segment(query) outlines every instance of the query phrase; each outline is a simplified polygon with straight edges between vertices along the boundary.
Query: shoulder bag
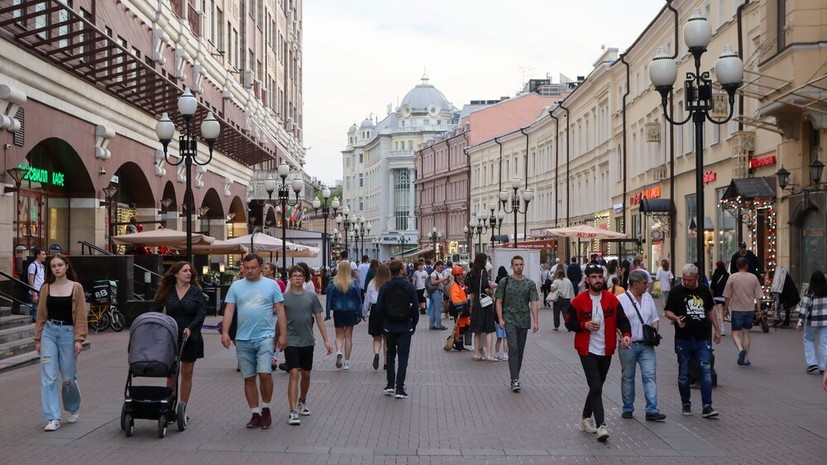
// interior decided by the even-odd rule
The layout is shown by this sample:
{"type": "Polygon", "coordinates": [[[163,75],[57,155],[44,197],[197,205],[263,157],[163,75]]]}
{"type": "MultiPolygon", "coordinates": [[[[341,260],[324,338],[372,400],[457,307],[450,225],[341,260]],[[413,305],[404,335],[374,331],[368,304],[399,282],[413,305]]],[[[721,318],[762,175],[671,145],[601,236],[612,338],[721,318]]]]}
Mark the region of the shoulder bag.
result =
{"type": "Polygon", "coordinates": [[[639,311],[637,305],[633,296],[627,291],[626,294],[630,300],[633,306],[642,325],[642,331],[645,345],[646,344],[654,347],[658,346],[662,337],[651,325],[645,324],[639,311]]]}
{"type": "Polygon", "coordinates": [[[561,292],[560,288],[556,286],[552,283],[550,286],[548,294],[548,300],[552,301],[553,302],[557,302],[560,296],[561,292]]]}
{"type": "Polygon", "coordinates": [[[478,300],[481,308],[485,308],[493,305],[493,299],[488,295],[484,293],[483,281],[483,277],[484,273],[480,271],[480,282],[478,292],[478,300]]]}

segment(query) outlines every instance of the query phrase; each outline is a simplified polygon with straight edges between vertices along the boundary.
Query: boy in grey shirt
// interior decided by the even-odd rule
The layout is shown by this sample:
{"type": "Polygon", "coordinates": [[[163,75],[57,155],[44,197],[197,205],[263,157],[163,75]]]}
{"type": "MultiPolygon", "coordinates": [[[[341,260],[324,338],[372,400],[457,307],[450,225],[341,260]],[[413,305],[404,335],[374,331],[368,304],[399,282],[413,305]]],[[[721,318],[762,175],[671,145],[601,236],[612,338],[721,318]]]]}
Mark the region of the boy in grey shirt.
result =
{"type": "Polygon", "coordinates": [[[288,425],[300,425],[299,415],[307,416],[311,414],[306,399],[310,384],[310,376],[312,368],[315,342],[313,332],[313,325],[314,319],[320,331],[328,355],[332,354],[333,349],[329,341],[322,315],[323,309],[316,294],[304,291],[304,270],[298,266],[294,266],[289,271],[290,288],[284,293],[284,300],[287,331],[287,345],[284,351],[285,362],[289,371],[288,396],[290,411],[288,425]],[[299,397],[299,385],[302,390],[299,397]]]}

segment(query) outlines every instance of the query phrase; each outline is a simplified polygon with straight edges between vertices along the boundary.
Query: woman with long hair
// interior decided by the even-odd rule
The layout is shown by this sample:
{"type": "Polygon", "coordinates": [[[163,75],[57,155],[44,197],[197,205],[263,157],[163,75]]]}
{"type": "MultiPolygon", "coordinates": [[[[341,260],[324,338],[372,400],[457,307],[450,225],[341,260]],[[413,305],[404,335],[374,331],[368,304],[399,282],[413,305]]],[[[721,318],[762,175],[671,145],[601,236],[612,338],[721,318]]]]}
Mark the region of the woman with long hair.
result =
{"type": "Polygon", "coordinates": [[[720,325],[721,335],[725,335],[724,308],[725,299],[723,296],[723,292],[730,275],[727,269],[724,261],[718,260],[712,276],[711,289],[715,303],[715,309],[718,321],[720,325]]]}
{"type": "Polygon", "coordinates": [[[662,259],[660,268],[656,271],[656,280],[661,283],[661,290],[664,302],[668,301],[668,296],[672,286],[672,282],[674,281],[674,276],[670,269],[670,263],[667,259],[662,259]]]}
{"type": "Polygon", "coordinates": [[[558,331],[560,324],[560,315],[565,316],[569,309],[571,299],[573,299],[575,295],[574,287],[570,280],[566,277],[563,269],[559,269],[551,286],[552,289],[560,290],[557,301],[553,302],[553,315],[554,331],[558,331]]]}
{"type": "Polygon", "coordinates": [[[385,264],[378,264],[374,276],[368,283],[362,310],[362,316],[369,315],[368,322],[368,333],[373,339],[373,360],[372,365],[374,370],[378,370],[379,362],[379,353],[383,350],[384,332],[382,317],[374,308],[378,297],[379,291],[384,283],[391,279],[389,266],[385,264]]]}
{"type": "MultiPolygon", "coordinates": [[[[800,305],[800,315],[797,330],[805,329],[803,339],[805,358],[807,365],[806,373],[813,374],[819,373],[824,374],[827,362],[827,282],[824,272],[817,270],[811,274],[808,289],[802,297],[800,305]],[[815,339],[817,335],[819,340],[817,352],[815,349],[815,339]]],[[[827,376],[825,376],[825,383],[827,383],[827,376]]]]}
{"type": "Polygon", "coordinates": [[[40,290],[40,299],[37,311],[34,340],[36,352],[40,355],[41,375],[41,402],[43,419],[47,421],[44,431],[56,431],[60,426],[61,414],[58,396],[59,377],[62,378],[61,393],[64,409],[69,412],[68,423],[74,423],[78,420],[81,401],[81,397],[77,381],[77,357],[87,336],[87,314],[83,289],[68,258],[61,254],[55,254],[46,266],[44,283],[40,290]]]}
{"type": "Polygon", "coordinates": [[[483,294],[490,296],[492,293],[489,276],[486,270],[487,255],[483,253],[478,253],[475,258],[466,283],[469,292],[473,294],[470,331],[474,336],[474,360],[481,360],[494,361],[494,340],[495,324],[494,305],[482,307],[479,301],[483,294]],[[487,357],[482,354],[482,340],[484,334],[487,357]]]}
{"type": "Polygon", "coordinates": [[[360,311],[362,304],[361,291],[357,282],[352,278],[350,264],[346,261],[339,261],[336,275],[329,284],[327,290],[326,309],[329,313],[332,309],[335,330],[336,360],[336,368],[350,370],[349,362],[352,349],[352,334],[353,328],[361,318],[360,311]]]}
{"type": "MultiPolygon", "coordinates": [[[[176,320],[178,327],[178,345],[184,344],[181,352],[180,367],[181,379],[179,401],[184,407],[185,412],[191,394],[195,360],[204,358],[204,345],[201,331],[206,315],[206,299],[198,281],[195,269],[188,261],[179,261],[172,265],[161,279],[159,288],[154,298],[155,311],[163,312],[176,320]]],[[[167,381],[167,387],[174,388],[174,378],[170,377],[167,381]]],[[[185,413],[184,422],[189,421],[185,413]]]]}

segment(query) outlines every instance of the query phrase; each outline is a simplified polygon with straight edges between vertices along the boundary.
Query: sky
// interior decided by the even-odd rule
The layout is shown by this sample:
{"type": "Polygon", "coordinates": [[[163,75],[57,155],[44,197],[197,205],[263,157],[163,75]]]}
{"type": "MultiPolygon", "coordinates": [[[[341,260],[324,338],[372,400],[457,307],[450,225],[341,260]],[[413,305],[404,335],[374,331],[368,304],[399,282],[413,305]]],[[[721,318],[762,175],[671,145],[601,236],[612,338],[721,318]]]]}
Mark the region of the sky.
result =
{"type": "Polygon", "coordinates": [[[348,129],[371,115],[384,119],[389,103],[394,111],[406,93],[421,82],[422,74],[458,108],[471,101],[514,96],[528,79],[550,77],[556,83],[561,73],[572,79],[588,75],[601,53],[601,46],[618,48],[621,53],[634,42],[665,4],[664,0],[440,0],[304,0],[303,5],[303,45],[304,145],[307,151],[305,170],[330,186],[342,177],[342,150],[346,147],[348,129]]]}

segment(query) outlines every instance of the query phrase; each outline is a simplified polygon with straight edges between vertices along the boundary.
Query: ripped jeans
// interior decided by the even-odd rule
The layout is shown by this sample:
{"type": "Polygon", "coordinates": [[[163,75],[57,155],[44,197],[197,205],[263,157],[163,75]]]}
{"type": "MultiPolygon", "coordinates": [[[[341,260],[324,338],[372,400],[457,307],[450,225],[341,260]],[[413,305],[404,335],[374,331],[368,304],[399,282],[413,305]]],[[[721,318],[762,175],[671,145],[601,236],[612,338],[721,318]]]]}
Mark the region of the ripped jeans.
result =
{"type": "Polygon", "coordinates": [[[689,380],[690,362],[691,358],[696,358],[699,366],[699,381],[703,408],[712,405],[712,382],[711,359],[712,352],[711,341],[707,339],[689,340],[675,340],[675,350],[678,356],[679,368],[678,384],[682,405],[686,406],[691,405],[690,396],[690,384],[689,380]]]}
{"type": "Polygon", "coordinates": [[[70,325],[58,325],[47,321],[41,334],[40,364],[41,368],[41,391],[42,415],[44,420],[61,419],[61,412],[58,397],[59,375],[62,380],[61,391],[64,409],[69,412],[74,412],[80,409],[81,396],[77,381],[76,371],[77,357],[74,353],[74,327],[70,325]]]}

